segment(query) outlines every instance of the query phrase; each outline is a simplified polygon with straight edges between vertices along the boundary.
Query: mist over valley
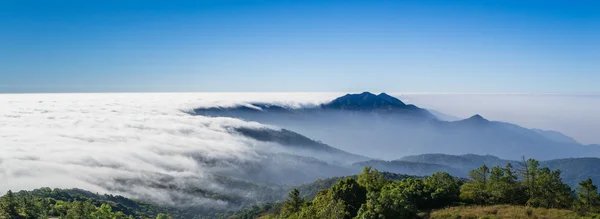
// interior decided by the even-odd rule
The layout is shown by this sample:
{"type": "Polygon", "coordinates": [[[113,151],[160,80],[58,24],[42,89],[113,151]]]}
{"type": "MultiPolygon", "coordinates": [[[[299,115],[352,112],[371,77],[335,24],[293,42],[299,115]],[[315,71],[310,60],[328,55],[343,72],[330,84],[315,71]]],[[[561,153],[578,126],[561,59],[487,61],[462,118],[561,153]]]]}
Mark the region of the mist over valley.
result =
{"type": "MultiPolygon", "coordinates": [[[[0,187],[4,190],[29,190],[43,187],[60,188],[79,188],[100,193],[107,193],[169,206],[196,207],[226,211],[238,210],[253,204],[282,201],[289,189],[317,180],[358,174],[365,167],[370,166],[386,172],[418,176],[426,176],[443,170],[457,177],[467,177],[468,171],[482,164],[493,165],[517,164],[523,156],[542,160],[542,165],[563,170],[563,178],[573,187],[584,175],[600,181],[594,168],[600,164],[597,147],[585,145],[560,132],[525,128],[509,123],[491,121],[479,115],[454,121],[445,121],[436,117],[442,110],[432,113],[424,108],[406,103],[392,95],[365,93],[350,94],[324,93],[275,93],[269,94],[233,93],[59,94],[5,94],[1,96],[0,123],[0,187]]],[[[418,94],[407,99],[419,99],[418,94]]]]}

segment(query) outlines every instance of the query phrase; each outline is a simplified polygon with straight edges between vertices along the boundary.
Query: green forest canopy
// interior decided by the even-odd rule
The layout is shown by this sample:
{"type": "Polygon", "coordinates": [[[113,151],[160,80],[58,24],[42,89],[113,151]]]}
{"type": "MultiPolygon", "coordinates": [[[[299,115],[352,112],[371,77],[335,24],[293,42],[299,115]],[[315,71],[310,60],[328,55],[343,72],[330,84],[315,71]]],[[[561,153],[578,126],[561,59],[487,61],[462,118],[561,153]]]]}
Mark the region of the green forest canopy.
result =
{"type": "Polygon", "coordinates": [[[0,219],[20,219],[56,217],[61,218],[93,219],[106,218],[116,219],[125,218],[290,218],[316,219],[321,218],[352,219],[415,218],[424,217],[432,210],[455,206],[481,206],[500,205],[523,206],[550,209],[564,209],[572,211],[581,217],[600,216],[600,196],[597,188],[589,178],[580,182],[574,191],[562,181],[560,169],[553,171],[546,167],[541,168],[538,161],[530,159],[522,162],[521,168],[514,168],[510,163],[503,167],[497,166],[490,168],[485,165],[470,171],[468,180],[456,178],[444,172],[439,172],[423,178],[392,175],[367,167],[357,176],[324,180],[319,180],[310,186],[298,187],[305,192],[293,188],[284,202],[258,205],[243,210],[234,214],[221,211],[205,209],[190,209],[160,206],[132,200],[121,196],[99,195],[81,190],[69,190],[44,188],[31,191],[8,192],[0,198],[0,219]]]}

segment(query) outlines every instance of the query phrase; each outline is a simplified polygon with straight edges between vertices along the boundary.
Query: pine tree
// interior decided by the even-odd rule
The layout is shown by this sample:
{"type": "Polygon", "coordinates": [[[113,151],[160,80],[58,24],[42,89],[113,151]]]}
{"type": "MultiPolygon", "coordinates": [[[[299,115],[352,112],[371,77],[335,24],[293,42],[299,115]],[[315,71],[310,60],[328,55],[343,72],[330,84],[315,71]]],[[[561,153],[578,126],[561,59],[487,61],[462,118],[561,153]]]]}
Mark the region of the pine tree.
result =
{"type": "Polygon", "coordinates": [[[349,213],[349,216],[345,218],[351,218],[355,217],[362,204],[366,202],[366,197],[367,191],[364,187],[360,186],[358,182],[352,177],[348,177],[340,181],[331,188],[331,194],[334,200],[338,201],[342,201],[345,205],[345,211],[349,213]]]}
{"type": "Polygon", "coordinates": [[[300,192],[296,189],[294,189],[289,193],[288,198],[285,202],[283,207],[283,211],[288,215],[299,212],[301,209],[304,202],[304,201],[300,195],[300,192]]]}
{"type": "Polygon", "coordinates": [[[458,201],[460,193],[458,182],[458,180],[453,177],[449,174],[445,172],[437,172],[424,179],[423,182],[426,188],[425,191],[430,193],[430,199],[427,204],[426,208],[434,208],[450,206],[451,205],[458,201]]]}
{"type": "Polygon", "coordinates": [[[525,187],[520,183],[511,163],[508,163],[503,169],[504,174],[501,180],[506,187],[505,194],[505,200],[501,203],[508,204],[514,204],[521,205],[526,203],[528,199],[528,195],[525,191],[525,187]]]}
{"type": "Polygon", "coordinates": [[[579,203],[587,210],[588,210],[599,205],[600,203],[600,196],[598,193],[598,187],[593,184],[592,179],[588,177],[586,181],[581,181],[576,189],[579,203]]]}
{"type": "Polygon", "coordinates": [[[523,156],[521,166],[522,164],[523,168],[521,171],[521,175],[523,179],[523,183],[526,187],[529,201],[534,200],[538,194],[537,188],[536,186],[539,168],[539,163],[536,159],[531,159],[525,160],[525,156],[524,158],[523,156]]]}
{"type": "Polygon", "coordinates": [[[486,165],[482,165],[479,169],[471,170],[468,174],[471,180],[463,185],[460,190],[461,194],[460,193],[460,198],[468,202],[473,202],[481,205],[485,204],[488,199],[488,194],[486,189],[489,175],[489,169],[486,165]]]}
{"type": "Polygon", "coordinates": [[[14,193],[10,190],[9,190],[3,198],[2,203],[0,203],[0,208],[4,214],[5,215],[0,215],[7,219],[17,219],[22,217],[18,214],[17,203],[14,193]]]}
{"type": "Polygon", "coordinates": [[[386,181],[383,176],[377,169],[373,169],[370,167],[364,167],[362,172],[358,175],[358,180],[357,180],[359,185],[366,188],[368,192],[376,192],[380,191],[382,187],[386,184],[386,181]]]}

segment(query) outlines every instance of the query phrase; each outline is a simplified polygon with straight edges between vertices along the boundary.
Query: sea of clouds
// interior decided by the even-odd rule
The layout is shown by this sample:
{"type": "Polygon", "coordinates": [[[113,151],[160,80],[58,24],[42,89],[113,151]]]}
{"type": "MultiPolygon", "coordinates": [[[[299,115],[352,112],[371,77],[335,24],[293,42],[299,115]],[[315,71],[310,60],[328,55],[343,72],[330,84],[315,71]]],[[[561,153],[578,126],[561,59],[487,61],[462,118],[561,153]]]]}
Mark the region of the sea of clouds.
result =
{"type": "MultiPolygon", "coordinates": [[[[159,186],[166,182],[177,185],[193,184],[207,190],[227,192],[227,188],[215,181],[212,174],[214,167],[197,159],[249,161],[260,159],[261,143],[234,133],[231,128],[240,126],[261,127],[267,125],[230,118],[213,118],[188,115],[189,110],[199,107],[240,105],[255,102],[272,103],[294,107],[311,106],[326,102],[342,94],[338,93],[106,93],[98,94],[0,94],[0,191],[30,189],[42,187],[79,188],[102,193],[114,193],[135,198],[158,200],[168,203],[175,203],[175,199],[186,200],[199,204],[226,205],[211,199],[191,196],[184,192],[174,193],[159,186]]],[[[465,117],[478,113],[495,120],[502,120],[530,127],[552,129],[568,134],[585,143],[599,143],[600,139],[595,133],[600,129],[600,118],[597,112],[600,102],[600,97],[530,96],[474,96],[418,94],[397,95],[407,102],[434,109],[460,117],[465,117]]],[[[344,145],[331,145],[343,149],[344,145]]],[[[228,168],[237,168],[233,164],[228,168]]]]}
{"type": "MultiPolygon", "coordinates": [[[[157,93],[133,94],[0,94],[0,189],[2,193],[8,190],[32,189],[42,187],[81,188],[97,192],[119,193],[130,197],[171,201],[173,194],[150,185],[159,184],[166,177],[185,179],[190,178],[199,179],[193,182],[211,191],[226,190],[211,182],[210,168],[197,161],[198,157],[208,160],[234,160],[242,162],[259,158],[256,152],[260,143],[231,133],[230,127],[263,125],[230,118],[211,118],[189,115],[186,111],[195,107],[213,104],[227,106],[260,100],[277,102],[282,99],[295,99],[301,101],[281,102],[294,107],[300,104],[316,104],[314,96],[303,99],[304,95],[276,94],[267,95],[251,94],[161,94],[157,93]]],[[[198,203],[210,200],[193,200],[198,203]]]]}

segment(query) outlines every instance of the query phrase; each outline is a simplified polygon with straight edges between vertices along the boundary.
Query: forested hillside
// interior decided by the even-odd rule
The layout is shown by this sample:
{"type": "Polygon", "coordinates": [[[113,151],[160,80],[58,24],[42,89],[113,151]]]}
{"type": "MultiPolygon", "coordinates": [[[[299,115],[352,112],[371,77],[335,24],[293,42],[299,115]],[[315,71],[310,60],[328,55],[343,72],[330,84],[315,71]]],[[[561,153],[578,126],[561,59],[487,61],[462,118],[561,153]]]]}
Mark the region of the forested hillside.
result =
{"type": "Polygon", "coordinates": [[[0,198],[0,218],[7,219],[31,219],[55,217],[70,219],[81,219],[112,218],[116,219],[133,218],[168,218],[169,216],[178,217],[184,217],[192,215],[174,208],[167,207],[145,203],[129,199],[121,196],[101,195],[78,189],[58,189],[43,188],[35,190],[14,192],[10,191],[0,198]]]}
{"type": "MultiPolygon", "coordinates": [[[[113,219],[126,218],[162,218],[166,217],[187,219],[196,218],[226,218],[237,212],[230,209],[220,209],[209,206],[205,207],[191,202],[189,206],[168,206],[153,204],[147,202],[130,199],[122,196],[108,195],[102,195],[79,189],[61,189],[41,188],[29,191],[8,192],[0,198],[0,219],[31,219],[55,217],[71,219],[90,218],[109,218],[113,219]]],[[[288,191],[293,188],[298,190],[302,196],[314,198],[320,190],[326,190],[345,178],[343,177],[336,177],[324,179],[319,179],[312,183],[294,186],[261,185],[250,182],[237,181],[223,176],[220,180],[229,184],[236,183],[231,187],[240,188],[245,188],[249,191],[260,192],[260,196],[254,199],[264,201],[255,203],[279,202],[285,200],[288,191]]],[[[382,176],[388,180],[398,180],[413,177],[413,176],[383,172],[382,176]]],[[[262,209],[271,206],[275,206],[279,204],[262,204],[262,209]]],[[[227,197],[232,200],[237,197],[227,197]]],[[[350,176],[356,179],[357,176],[350,176]]]]}
{"type": "Polygon", "coordinates": [[[594,218],[600,216],[600,196],[597,188],[589,178],[578,183],[577,189],[573,190],[561,180],[560,170],[551,170],[547,167],[541,167],[537,160],[530,159],[523,163],[524,169],[516,169],[512,165],[489,167],[484,165],[469,172],[469,179],[465,181],[440,171],[424,178],[409,178],[394,180],[387,179],[377,170],[366,167],[358,177],[348,177],[338,182],[328,189],[320,191],[314,198],[307,198],[295,189],[291,191],[286,201],[282,203],[257,206],[241,211],[232,218],[352,218],[368,219],[391,218],[476,218],[493,216],[497,218],[594,218]],[[464,207],[441,210],[452,206],[464,206],[464,207]],[[483,210],[475,206],[492,206],[483,210]]]}
{"type": "Polygon", "coordinates": [[[165,206],[150,204],[129,199],[121,196],[101,195],[77,189],[57,189],[43,188],[30,191],[9,192],[0,198],[0,219],[11,219],[46,218],[53,217],[74,219],[85,218],[219,218],[300,218],[306,219],[329,218],[351,219],[406,218],[450,218],[494,216],[501,217],[551,218],[600,217],[600,195],[591,178],[580,181],[574,190],[561,179],[561,170],[544,167],[537,160],[528,159],[518,169],[510,165],[489,167],[485,165],[470,171],[467,179],[455,177],[445,172],[438,172],[426,177],[419,177],[382,172],[370,167],[365,167],[360,175],[355,176],[321,179],[309,184],[293,187],[284,200],[284,187],[264,191],[272,194],[262,194],[272,197],[273,202],[259,204],[236,212],[224,209],[206,208],[199,206],[165,206]]]}

